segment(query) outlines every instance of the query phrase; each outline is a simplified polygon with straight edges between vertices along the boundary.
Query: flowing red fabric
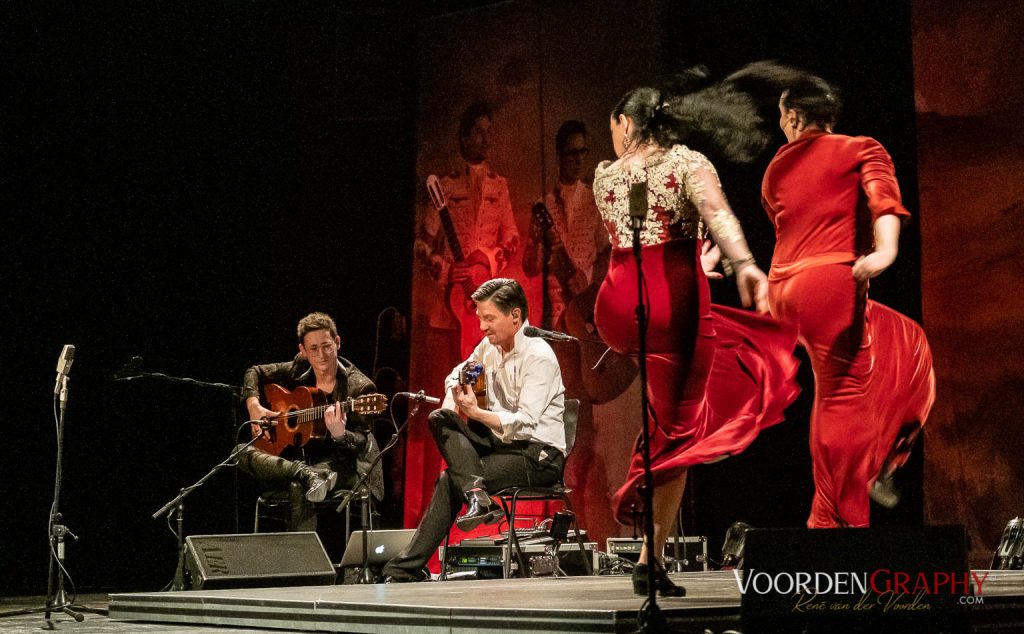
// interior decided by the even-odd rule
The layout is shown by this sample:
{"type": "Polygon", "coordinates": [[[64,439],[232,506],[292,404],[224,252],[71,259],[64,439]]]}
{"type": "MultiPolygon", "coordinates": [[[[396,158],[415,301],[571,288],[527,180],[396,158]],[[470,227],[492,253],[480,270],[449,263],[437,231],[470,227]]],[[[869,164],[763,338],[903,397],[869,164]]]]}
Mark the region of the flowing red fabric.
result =
{"type": "MultiPolygon", "coordinates": [[[[680,477],[688,467],[742,452],[761,430],[782,420],[784,410],[800,393],[794,379],[798,363],[792,355],[796,344],[794,333],[776,321],[750,312],[711,305],[708,285],[699,261],[699,243],[692,239],[680,239],[642,248],[646,303],[649,313],[647,353],[652,469],[656,485],[680,477]]],[[[634,309],[637,303],[637,274],[631,249],[614,249],[608,274],[601,288],[595,308],[595,322],[605,342],[621,353],[636,354],[638,338],[634,309]]],[[[625,483],[612,500],[617,521],[629,525],[642,507],[637,485],[642,483],[643,467],[638,438],[625,483]]]]}
{"type": "Polygon", "coordinates": [[[924,423],[936,396],[931,353],[922,328],[910,319],[867,298],[868,284],[856,282],[851,267],[859,255],[871,252],[872,221],[885,214],[909,216],[902,204],[891,160],[882,146],[871,138],[812,133],[782,147],[767,169],[762,186],[762,201],[776,228],[777,242],[770,275],[769,303],[774,317],[795,327],[799,341],[809,353],[815,378],[815,394],[810,433],[815,490],[807,527],[868,526],[870,518],[869,491],[905,423],[924,423]]]}

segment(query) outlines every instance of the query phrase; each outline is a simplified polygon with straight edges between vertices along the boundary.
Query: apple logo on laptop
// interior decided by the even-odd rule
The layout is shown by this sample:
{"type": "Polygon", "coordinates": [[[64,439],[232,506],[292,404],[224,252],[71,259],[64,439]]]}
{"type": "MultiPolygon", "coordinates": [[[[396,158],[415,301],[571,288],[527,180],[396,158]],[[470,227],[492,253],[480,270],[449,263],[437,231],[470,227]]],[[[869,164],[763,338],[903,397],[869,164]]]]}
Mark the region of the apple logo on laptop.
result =
{"type": "Polygon", "coordinates": [[[382,543],[381,545],[378,545],[375,549],[375,553],[379,555],[384,553],[385,547],[382,543]]]}

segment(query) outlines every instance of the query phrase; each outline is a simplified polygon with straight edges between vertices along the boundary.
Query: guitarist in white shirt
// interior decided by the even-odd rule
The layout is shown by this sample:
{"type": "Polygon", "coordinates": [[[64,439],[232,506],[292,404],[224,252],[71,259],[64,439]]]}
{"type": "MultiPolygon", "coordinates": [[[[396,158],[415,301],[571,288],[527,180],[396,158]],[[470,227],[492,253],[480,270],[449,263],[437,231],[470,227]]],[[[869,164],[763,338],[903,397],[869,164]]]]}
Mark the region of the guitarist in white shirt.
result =
{"type": "MultiPolygon", "coordinates": [[[[349,361],[338,355],[340,340],[334,320],[324,313],[313,312],[298,322],[299,353],[293,361],[252,366],[245,373],[242,395],[250,420],[275,420],[281,413],[267,408],[262,400],[264,388],[271,383],[292,390],[300,386],[317,389],[327,396],[328,405],[322,415],[328,434],[327,438],[310,440],[301,447],[287,447],[279,457],[251,446],[238,457],[239,470],[254,478],[264,490],[286,490],[293,481],[301,483],[305,501],[321,502],[336,485],[345,488],[353,486],[378,452],[368,420],[358,413],[345,413],[340,406],[341,401],[376,392],[373,382],[349,361]]],[[[301,500],[292,500],[292,529],[311,530],[315,525],[315,512],[301,500]],[[302,525],[296,528],[296,519],[302,525]]],[[[383,482],[381,472],[378,466],[368,480],[371,494],[379,501],[383,496],[383,482]]],[[[259,425],[253,424],[253,434],[260,433],[259,425]]],[[[279,422],[278,429],[284,431],[279,422]]]]}
{"type": "Polygon", "coordinates": [[[442,407],[429,414],[429,425],[437,447],[448,466],[437,479],[431,501],[409,546],[383,568],[388,582],[422,581],[431,578],[424,568],[454,523],[464,531],[501,521],[504,514],[488,494],[510,486],[551,486],[560,480],[565,458],[564,393],[558,361],[546,340],[525,337],[527,302],[522,286],[513,279],[499,278],[485,282],[472,294],[484,339],[476,347],[468,362],[482,365],[488,388],[482,407],[470,385],[461,384],[464,364],[457,366],[446,380],[446,397],[442,407]],[[467,511],[458,515],[464,503],[467,511]]]}

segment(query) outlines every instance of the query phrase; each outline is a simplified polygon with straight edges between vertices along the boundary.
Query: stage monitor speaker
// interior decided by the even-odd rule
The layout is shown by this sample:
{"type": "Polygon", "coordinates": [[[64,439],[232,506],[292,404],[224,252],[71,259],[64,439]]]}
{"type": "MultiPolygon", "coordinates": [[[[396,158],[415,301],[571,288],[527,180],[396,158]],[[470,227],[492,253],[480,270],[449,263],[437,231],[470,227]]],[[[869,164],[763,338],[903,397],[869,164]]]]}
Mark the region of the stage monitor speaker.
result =
{"type": "Polygon", "coordinates": [[[206,535],[190,536],[186,538],[186,566],[191,578],[191,586],[193,590],[210,589],[314,585],[333,585],[336,579],[336,572],[316,532],[286,532],[277,533],[206,535]]]}
{"type": "Polygon", "coordinates": [[[740,588],[744,632],[804,631],[809,632],[960,632],[967,626],[966,606],[971,603],[973,577],[967,565],[966,534],[962,526],[823,529],[751,529],[745,533],[744,569],[732,571],[740,588]]]}

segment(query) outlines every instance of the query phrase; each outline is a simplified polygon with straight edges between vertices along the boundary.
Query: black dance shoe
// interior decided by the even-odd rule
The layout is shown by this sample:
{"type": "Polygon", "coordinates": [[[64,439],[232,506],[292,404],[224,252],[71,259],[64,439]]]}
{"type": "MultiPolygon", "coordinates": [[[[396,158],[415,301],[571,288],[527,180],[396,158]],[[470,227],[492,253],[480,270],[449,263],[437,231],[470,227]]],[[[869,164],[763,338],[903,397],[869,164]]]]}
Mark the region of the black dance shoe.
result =
{"type": "Polygon", "coordinates": [[[493,524],[500,521],[504,516],[502,509],[491,499],[487,492],[481,489],[477,489],[466,493],[467,499],[467,512],[463,515],[456,518],[456,525],[460,530],[469,531],[482,524],[493,524]]]}
{"type": "MultiPolygon", "coordinates": [[[[655,583],[658,595],[662,597],[682,597],[686,596],[686,590],[684,587],[675,585],[669,578],[666,572],[660,563],[656,562],[654,565],[655,569],[655,583]]],[[[644,596],[648,595],[648,566],[645,564],[638,564],[633,568],[632,578],[633,590],[635,594],[644,596]]]]}
{"type": "Polygon", "coordinates": [[[882,506],[886,508],[893,508],[900,502],[900,493],[896,487],[892,477],[880,476],[873,484],[869,494],[870,499],[882,506]]]}

